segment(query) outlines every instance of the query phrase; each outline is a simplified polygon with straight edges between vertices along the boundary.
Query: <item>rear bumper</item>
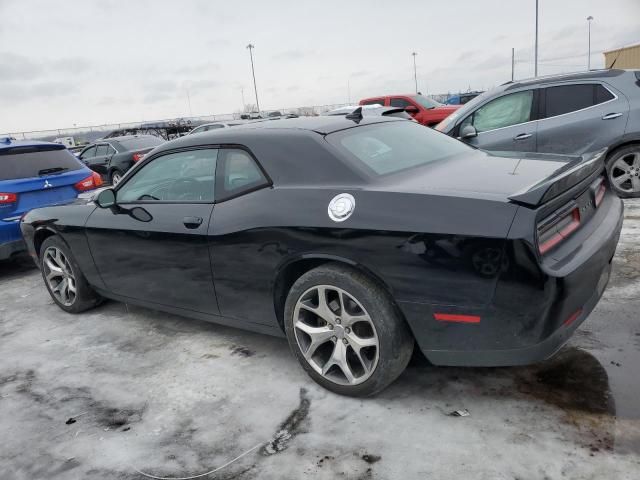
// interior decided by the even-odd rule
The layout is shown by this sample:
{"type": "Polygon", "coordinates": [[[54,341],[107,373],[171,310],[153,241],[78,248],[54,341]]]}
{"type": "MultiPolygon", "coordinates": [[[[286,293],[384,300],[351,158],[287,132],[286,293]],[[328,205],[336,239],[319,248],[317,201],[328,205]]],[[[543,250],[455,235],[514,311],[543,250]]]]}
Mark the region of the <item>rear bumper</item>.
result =
{"type": "Polygon", "coordinates": [[[549,358],[563,346],[596,306],[609,280],[611,265],[622,227],[623,205],[617,197],[610,195],[603,207],[597,225],[572,253],[563,260],[542,266],[542,270],[534,271],[533,264],[522,261],[533,256],[516,244],[509,253],[510,271],[500,276],[493,301],[490,305],[477,307],[439,306],[420,304],[400,304],[421,349],[427,358],[436,365],[464,366],[510,366],[532,364],[549,358]],[[476,315],[482,319],[477,323],[447,323],[434,321],[434,312],[476,315]]]}
{"type": "Polygon", "coordinates": [[[16,240],[0,244],[0,260],[4,260],[9,258],[16,253],[21,252],[26,250],[26,245],[22,239],[16,240]]]}
{"type": "Polygon", "coordinates": [[[22,239],[20,231],[20,224],[18,220],[5,221],[0,219],[0,260],[8,258],[15,253],[27,249],[22,239]]]}

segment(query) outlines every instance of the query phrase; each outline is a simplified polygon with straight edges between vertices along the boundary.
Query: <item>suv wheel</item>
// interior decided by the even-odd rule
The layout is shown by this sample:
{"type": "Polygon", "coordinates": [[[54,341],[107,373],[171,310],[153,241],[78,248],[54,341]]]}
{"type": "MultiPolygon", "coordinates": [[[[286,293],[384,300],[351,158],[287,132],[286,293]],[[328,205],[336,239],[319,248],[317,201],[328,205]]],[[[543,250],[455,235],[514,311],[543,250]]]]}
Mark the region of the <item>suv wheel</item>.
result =
{"type": "Polygon", "coordinates": [[[612,156],[607,161],[607,172],[610,184],[619,197],[623,198],[640,197],[640,145],[632,145],[614,152],[612,156]]]}
{"type": "Polygon", "coordinates": [[[367,396],[379,392],[396,379],[404,370],[412,355],[414,342],[407,326],[386,292],[362,273],[346,267],[331,264],[311,270],[298,279],[291,288],[285,306],[285,330],[291,348],[305,370],[317,383],[336,393],[352,396],[367,396]]]}

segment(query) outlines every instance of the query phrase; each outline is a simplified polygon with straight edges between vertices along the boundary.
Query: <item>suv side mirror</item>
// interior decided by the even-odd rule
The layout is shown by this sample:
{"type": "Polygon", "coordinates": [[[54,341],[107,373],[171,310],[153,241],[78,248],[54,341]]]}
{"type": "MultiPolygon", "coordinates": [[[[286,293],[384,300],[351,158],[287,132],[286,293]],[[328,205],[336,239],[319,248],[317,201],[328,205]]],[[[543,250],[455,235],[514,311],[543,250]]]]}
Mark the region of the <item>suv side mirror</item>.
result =
{"type": "Polygon", "coordinates": [[[472,125],[466,125],[462,130],[460,133],[460,139],[468,139],[472,138],[477,137],[478,134],[476,128],[472,125]]]}
{"type": "Polygon", "coordinates": [[[405,111],[410,114],[413,115],[417,114],[419,111],[418,107],[411,105],[406,107],[405,106],[405,111]]]}
{"type": "Polygon", "coordinates": [[[105,189],[99,193],[95,201],[99,208],[109,208],[116,205],[116,195],[113,189],[105,189]]]}

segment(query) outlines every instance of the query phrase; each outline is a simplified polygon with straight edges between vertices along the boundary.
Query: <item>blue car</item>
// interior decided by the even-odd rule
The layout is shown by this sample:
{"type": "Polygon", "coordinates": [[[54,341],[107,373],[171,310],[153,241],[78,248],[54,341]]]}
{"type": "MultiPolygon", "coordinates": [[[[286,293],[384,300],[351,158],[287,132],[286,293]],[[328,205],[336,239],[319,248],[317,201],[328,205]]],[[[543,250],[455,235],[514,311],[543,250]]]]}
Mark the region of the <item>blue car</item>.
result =
{"type": "Polygon", "coordinates": [[[19,141],[9,138],[0,138],[0,260],[6,259],[18,252],[26,250],[20,231],[20,219],[23,214],[34,208],[73,201],[79,193],[94,189],[102,184],[100,176],[85,166],[61,144],[35,141],[19,141]]]}

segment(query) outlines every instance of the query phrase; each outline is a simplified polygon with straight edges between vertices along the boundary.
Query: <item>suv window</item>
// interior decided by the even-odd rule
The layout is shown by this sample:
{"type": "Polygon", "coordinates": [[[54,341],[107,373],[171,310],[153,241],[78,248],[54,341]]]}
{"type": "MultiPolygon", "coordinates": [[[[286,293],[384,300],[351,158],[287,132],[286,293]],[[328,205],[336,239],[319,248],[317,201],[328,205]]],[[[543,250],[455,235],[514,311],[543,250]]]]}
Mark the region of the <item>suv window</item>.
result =
{"type": "Polygon", "coordinates": [[[371,105],[378,104],[384,106],[384,99],[382,98],[378,98],[380,99],[372,99],[364,101],[361,102],[361,105],[371,105]]]}
{"type": "Polygon", "coordinates": [[[117,192],[118,201],[123,203],[141,201],[169,201],[178,203],[201,202],[214,202],[214,182],[218,149],[198,149],[196,150],[179,152],[165,155],[156,158],[136,172],[117,192]]]}
{"type": "Polygon", "coordinates": [[[402,98],[391,98],[390,102],[390,106],[395,107],[405,108],[408,106],[412,106],[414,105],[410,102],[402,98]]]}
{"type": "Polygon", "coordinates": [[[573,84],[546,88],[545,111],[545,117],[551,117],[568,113],[583,109],[592,106],[596,104],[595,84],[573,84]]]}
{"type": "Polygon", "coordinates": [[[235,195],[244,191],[251,190],[257,187],[268,184],[267,180],[251,155],[246,151],[239,149],[223,149],[221,156],[221,167],[219,170],[219,185],[225,196],[235,195]]]}
{"type": "Polygon", "coordinates": [[[493,100],[479,108],[471,115],[464,120],[460,126],[461,129],[468,125],[473,125],[478,132],[482,132],[510,126],[530,121],[531,115],[533,96],[533,90],[528,90],[502,96],[493,100]]]}
{"type": "Polygon", "coordinates": [[[22,178],[29,178],[47,175],[47,173],[58,173],[77,170],[83,168],[82,164],[76,159],[74,155],[64,148],[48,149],[38,149],[31,147],[21,147],[17,148],[6,149],[7,153],[0,153],[0,180],[8,180],[22,178]]]}

